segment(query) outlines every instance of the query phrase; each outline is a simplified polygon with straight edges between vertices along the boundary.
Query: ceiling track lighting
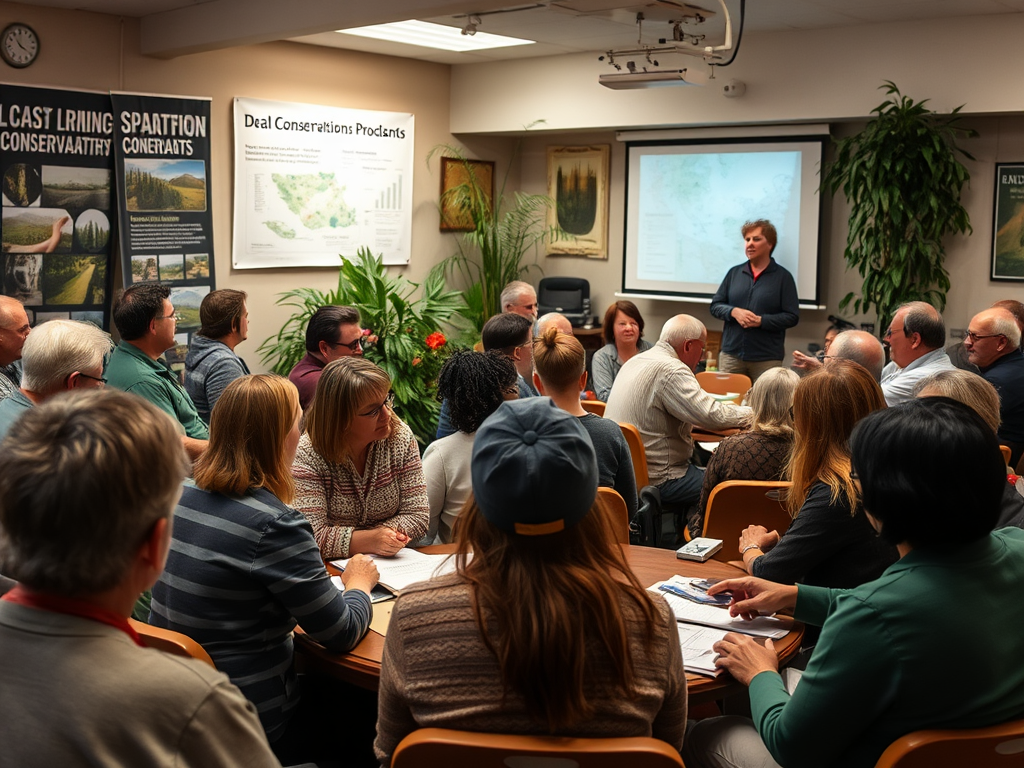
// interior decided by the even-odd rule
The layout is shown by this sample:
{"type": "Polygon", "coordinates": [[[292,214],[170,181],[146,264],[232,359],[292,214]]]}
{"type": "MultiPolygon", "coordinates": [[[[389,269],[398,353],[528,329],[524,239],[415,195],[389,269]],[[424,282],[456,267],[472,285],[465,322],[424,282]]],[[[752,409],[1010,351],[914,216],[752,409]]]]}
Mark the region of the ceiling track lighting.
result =
{"type": "Polygon", "coordinates": [[[468,21],[462,29],[460,34],[467,36],[472,36],[476,34],[479,26],[482,22],[481,17],[475,13],[468,16],[468,21]]]}

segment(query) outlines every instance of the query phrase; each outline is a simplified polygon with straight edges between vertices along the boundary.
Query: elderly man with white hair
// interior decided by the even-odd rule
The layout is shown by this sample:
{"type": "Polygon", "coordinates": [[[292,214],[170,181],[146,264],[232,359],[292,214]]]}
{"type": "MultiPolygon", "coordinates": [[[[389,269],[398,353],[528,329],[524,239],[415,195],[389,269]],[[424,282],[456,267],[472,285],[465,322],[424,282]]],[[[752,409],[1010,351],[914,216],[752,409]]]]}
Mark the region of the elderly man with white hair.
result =
{"type": "Polygon", "coordinates": [[[573,331],[571,323],[565,316],[557,312],[549,312],[537,319],[535,336],[539,337],[543,336],[548,327],[555,327],[561,333],[572,335],[573,331]]]}
{"type": "Polygon", "coordinates": [[[825,357],[825,364],[831,359],[846,359],[859,364],[870,372],[876,381],[880,381],[885,361],[885,353],[881,342],[874,336],[866,331],[854,330],[847,330],[838,334],[833,341],[825,357]]]}
{"type": "Polygon", "coordinates": [[[704,353],[707,336],[706,327],[698,320],[688,315],[678,315],[665,322],[658,342],[650,349],[633,357],[625,363],[616,378],[607,402],[605,417],[621,423],[633,424],[638,428],[645,446],[651,483],[659,488],[663,504],[669,508],[680,509],[696,504],[700,497],[704,470],[689,463],[694,449],[691,431],[694,425],[708,429],[725,429],[745,425],[751,417],[751,408],[720,402],[703,390],[693,374],[704,353]]]}
{"type": "Polygon", "coordinates": [[[104,363],[112,348],[111,336],[91,323],[56,319],[39,325],[24,343],[23,352],[24,371],[20,388],[9,397],[0,402],[0,439],[4,436],[13,423],[28,409],[61,392],[68,390],[98,388],[104,386],[104,363]]]}
{"type": "Polygon", "coordinates": [[[994,307],[976,314],[969,324],[964,343],[969,361],[978,367],[983,377],[993,385],[999,394],[1001,423],[998,433],[999,441],[1011,449],[1010,465],[1016,468],[1024,451],[1024,357],[1020,351],[1021,332],[1012,313],[1001,307],[994,307]]]}
{"type": "Polygon", "coordinates": [[[537,320],[538,308],[538,301],[535,289],[529,284],[523,281],[513,281],[505,286],[500,296],[501,311],[521,315],[533,323],[537,320]]]}
{"type": "Polygon", "coordinates": [[[26,311],[21,303],[12,297],[0,295],[0,399],[7,398],[16,392],[20,383],[22,371],[19,361],[22,355],[22,348],[31,330],[26,311]]]}

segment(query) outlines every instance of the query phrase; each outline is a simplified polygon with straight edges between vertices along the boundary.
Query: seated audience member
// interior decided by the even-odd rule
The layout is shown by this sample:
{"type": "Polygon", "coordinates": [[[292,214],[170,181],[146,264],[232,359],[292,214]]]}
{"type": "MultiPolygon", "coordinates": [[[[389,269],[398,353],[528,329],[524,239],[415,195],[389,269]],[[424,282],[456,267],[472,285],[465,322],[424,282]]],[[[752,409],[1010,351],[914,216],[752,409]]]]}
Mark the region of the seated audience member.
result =
{"type": "Polygon", "coordinates": [[[121,338],[108,364],[106,375],[110,386],[139,395],[170,415],[179,423],[184,434],[181,440],[191,458],[196,459],[207,446],[208,429],[177,377],[160,357],[168,349],[174,347],[177,316],[169,297],[170,291],[167,286],[154,283],[139,283],[128,287],[114,302],[113,319],[121,338]]]}
{"type": "Polygon", "coordinates": [[[500,353],[483,353],[472,351],[454,353],[445,364],[439,375],[437,396],[448,402],[451,423],[457,429],[453,434],[432,442],[425,451],[422,458],[430,515],[427,543],[432,543],[436,535],[438,543],[451,543],[454,525],[471,493],[470,462],[475,434],[480,425],[505,400],[518,398],[517,373],[511,360],[500,353]]]}
{"type": "Polygon", "coordinates": [[[686,683],[674,616],[662,598],[646,591],[625,560],[597,494],[597,466],[592,444],[580,422],[544,397],[504,403],[479,428],[472,458],[473,497],[460,518],[456,573],[418,584],[404,591],[396,603],[385,642],[380,679],[378,730],[375,751],[382,766],[389,766],[397,743],[418,727],[439,727],[488,732],[587,737],[655,736],[680,749],[687,713],[686,683]]]}
{"type": "Polygon", "coordinates": [[[534,382],[541,395],[550,397],[557,406],[578,418],[591,438],[598,461],[599,485],[615,489],[625,500],[630,521],[636,517],[638,504],[636,482],[630,451],[618,423],[585,411],[580,402],[580,392],[586,388],[585,353],[581,344],[574,336],[561,333],[550,327],[543,336],[533,339],[533,356],[535,365],[534,382]]]}
{"type": "Polygon", "coordinates": [[[21,383],[21,367],[20,362],[23,346],[31,330],[27,314],[21,302],[11,297],[0,295],[0,401],[16,392],[21,383]]]}
{"type": "Polygon", "coordinates": [[[564,315],[556,312],[549,312],[538,319],[536,325],[536,337],[543,336],[545,331],[550,327],[556,328],[559,332],[572,335],[573,331],[571,323],[564,315]]]}
{"type": "Polygon", "coordinates": [[[885,351],[883,346],[877,338],[868,332],[856,330],[846,330],[836,336],[824,360],[826,364],[833,359],[844,359],[860,364],[872,375],[876,382],[880,382],[885,360],[885,351]]]}
{"type": "Polygon", "coordinates": [[[344,752],[328,725],[336,716],[320,701],[306,702],[301,691],[308,681],[296,679],[293,630],[299,623],[305,633],[332,651],[349,651],[366,633],[372,613],[369,592],[377,582],[376,568],[369,558],[355,557],[344,573],[345,592],[336,589],[326,571],[307,519],[288,505],[295,491],[290,469],[298,443],[301,412],[295,387],[284,378],[265,374],[238,378],[226,388],[212,414],[210,447],[195,464],[194,483],[186,483],[176,509],[172,545],[164,573],[154,587],[150,624],[184,633],[203,645],[219,669],[226,673],[256,707],[271,745],[281,762],[293,763],[330,758],[344,752]]]}
{"type": "Polygon", "coordinates": [[[24,343],[23,356],[24,369],[21,388],[7,398],[0,401],[0,439],[4,436],[11,426],[26,410],[63,391],[103,387],[104,362],[113,347],[110,336],[93,324],[69,320],[55,319],[39,325],[24,343]]]}
{"type": "Polygon", "coordinates": [[[295,506],[309,519],[323,558],[345,558],[358,553],[392,556],[428,531],[429,515],[425,481],[417,442],[408,426],[397,417],[391,408],[394,399],[388,374],[372,362],[355,356],[333,361],[324,370],[312,404],[305,417],[305,428],[292,469],[296,487],[295,506]]]}
{"type": "Polygon", "coordinates": [[[815,356],[811,356],[799,351],[793,351],[793,359],[792,368],[800,377],[821,367],[825,356],[829,353],[830,347],[835,338],[842,330],[838,325],[830,325],[825,332],[823,348],[817,352],[815,356]]]}
{"type": "MultiPolygon", "coordinates": [[[[991,427],[994,434],[998,432],[1000,424],[1000,404],[998,394],[993,386],[981,376],[963,370],[939,371],[919,382],[915,389],[915,397],[948,397],[970,407],[991,427]]],[[[1003,500],[996,528],[1011,526],[1024,528],[1024,482],[1011,472],[1008,476],[1008,481],[1003,493],[1003,500]]]]}
{"type": "Polygon", "coordinates": [[[1020,351],[1021,332],[1012,313],[1006,309],[999,307],[982,311],[972,318],[964,343],[970,362],[978,366],[982,376],[994,386],[999,394],[1001,406],[1001,423],[998,435],[1000,442],[1011,449],[1010,466],[1016,467],[1024,450],[1024,356],[1020,351]]]}
{"type": "Polygon", "coordinates": [[[786,476],[794,483],[785,500],[794,521],[780,538],[776,531],[767,531],[762,525],[751,525],[740,534],[739,551],[749,574],[786,584],[797,583],[831,587],[854,587],[876,578],[898,557],[894,547],[878,537],[860,507],[854,482],[850,476],[849,437],[856,423],[873,411],[886,408],[880,387],[862,366],[845,360],[830,360],[828,364],[801,380],[794,393],[794,445],[786,476]]]}
{"type": "Polygon", "coordinates": [[[0,477],[0,542],[5,571],[20,582],[0,600],[0,763],[13,766],[278,766],[252,706],[224,674],[199,661],[145,648],[127,619],[138,596],[152,585],[162,570],[170,543],[172,514],[188,464],[174,424],[168,416],[139,397],[111,389],[61,394],[24,413],[0,445],[4,465],[0,477]]]}
{"type": "Polygon", "coordinates": [[[790,695],[777,672],[778,664],[771,640],[762,646],[749,636],[730,634],[714,647],[720,655],[717,663],[749,688],[753,722],[744,718],[713,718],[699,723],[688,733],[684,756],[687,768],[728,767],[789,768],[840,766],[872,768],[888,745],[909,732],[926,729],[963,729],[989,726],[1024,717],[1024,635],[1005,628],[1022,626],[1024,610],[1019,594],[1024,574],[1024,531],[1014,528],[993,531],[1005,478],[1002,458],[991,430],[970,408],[944,398],[925,398],[869,415],[853,430],[852,463],[868,520],[881,536],[898,548],[900,559],[875,580],[850,590],[783,585],[745,576],[715,584],[708,593],[732,592],[731,615],[750,617],[792,608],[798,620],[821,627],[820,640],[798,685],[790,695]],[[939,672],[950,667],[950,649],[974,649],[984,657],[966,673],[952,676],[939,672]]]}
{"type": "MultiPolygon", "coordinates": [[[[532,357],[532,325],[522,315],[506,312],[492,317],[486,322],[482,330],[482,344],[484,352],[493,351],[503,354],[512,360],[517,371],[517,386],[520,398],[535,397],[537,394],[532,385],[533,362],[532,357]]],[[[440,439],[453,433],[456,429],[450,422],[447,403],[442,401],[436,438],[440,439]]]]}
{"type": "Polygon", "coordinates": [[[510,313],[519,315],[525,318],[532,324],[537,320],[538,306],[536,291],[530,284],[522,281],[512,281],[504,287],[500,296],[501,313],[510,313]]]}
{"type": "Polygon", "coordinates": [[[646,351],[652,347],[651,343],[643,339],[644,321],[634,302],[621,300],[611,304],[605,313],[602,330],[605,345],[595,353],[592,361],[593,387],[598,400],[607,401],[616,377],[623,364],[636,355],[646,351]]]}
{"type": "Polygon", "coordinates": [[[301,406],[304,412],[312,402],[317,384],[326,365],[334,360],[350,356],[361,356],[363,352],[362,346],[363,332],[360,326],[360,315],[355,308],[344,306],[326,306],[318,309],[312,316],[307,325],[305,337],[306,354],[287,376],[298,389],[301,406]]]}
{"type": "Polygon", "coordinates": [[[708,503],[711,493],[718,484],[730,480],[782,480],[791,453],[794,436],[792,410],[794,392],[800,378],[792,370],[776,367],[764,372],[750,390],[746,401],[754,413],[750,430],[722,439],[708,463],[705,471],[699,506],[699,514],[690,519],[689,528],[692,537],[701,536],[708,503]]]}
{"type": "Polygon", "coordinates": [[[944,349],[946,338],[945,328],[942,316],[933,306],[920,300],[901,305],[897,310],[884,336],[890,355],[890,362],[882,371],[881,384],[886,403],[890,406],[913,398],[913,389],[918,381],[937,371],[953,369],[953,365],[944,349]]]}
{"type": "Polygon", "coordinates": [[[707,333],[704,324],[689,315],[677,315],[665,323],[658,342],[649,350],[635,356],[625,363],[617,376],[607,403],[605,417],[619,423],[629,423],[638,428],[645,447],[651,484],[659,488],[663,505],[671,509],[682,509],[698,503],[701,491],[704,470],[689,463],[693,452],[692,428],[722,429],[745,426],[751,417],[751,408],[721,402],[702,389],[693,372],[704,355],[707,333]]]}
{"type": "Polygon", "coordinates": [[[202,419],[208,424],[212,410],[225,387],[236,379],[249,374],[248,366],[235,352],[235,348],[248,337],[248,316],[245,292],[229,289],[212,291],[202,301],[200,307],[201,328],[192,338],[185,362],[185,388],[202,419]]]}

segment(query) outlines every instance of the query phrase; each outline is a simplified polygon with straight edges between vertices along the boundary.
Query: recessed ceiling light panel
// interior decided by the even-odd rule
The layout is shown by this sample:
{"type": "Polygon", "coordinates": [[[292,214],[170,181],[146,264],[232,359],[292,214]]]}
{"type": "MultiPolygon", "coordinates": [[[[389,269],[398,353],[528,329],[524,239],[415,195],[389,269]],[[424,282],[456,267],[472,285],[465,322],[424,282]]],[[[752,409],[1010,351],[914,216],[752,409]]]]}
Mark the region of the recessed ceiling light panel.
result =
{"type": "Polygon", "coordinates": [[[437,49],[460,52],[532,44],[536,41],[515,38],[478,31],[471,35],[463,34],[462,28],[448,26],[416,20],[406,21],[335,31],[339,33],[437,49]]]}

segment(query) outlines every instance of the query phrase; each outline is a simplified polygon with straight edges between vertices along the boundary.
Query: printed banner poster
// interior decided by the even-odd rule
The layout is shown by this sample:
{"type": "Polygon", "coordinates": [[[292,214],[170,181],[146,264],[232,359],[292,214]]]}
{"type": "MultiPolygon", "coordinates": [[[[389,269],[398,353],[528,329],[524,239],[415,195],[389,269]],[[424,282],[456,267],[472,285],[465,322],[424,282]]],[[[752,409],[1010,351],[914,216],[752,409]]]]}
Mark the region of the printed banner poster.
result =
{"type": "Polygon", "coordinates": [[[125,286],[143,281],[158,281],[170,287],[170,299],[178,316],[176,346],[163,353],[170,367],[182,376],[190,335],[200,328],[199,309],[202,299],[215,287],[210,178],[210,125],[211,103],[209,99],[111,92],[114,117],[114,138],[122,267],[125,286]]]}
{"type": "Polygon", "coordinates": [[[0,84],[0,171],[2,175],[2,293],[22,301],[33,325],[55,318],[89,321],[107,330],[112,282],[112,116],[109,95],[101,93],[0,84]]]}
{"type": "Polygon", "coordinates": [[[382,256],[384,264],[406,264],[410,261],[414,151],[414,118],[412,114],[349,109],[244,98],[234,99],[235,168],[233,265],[238,269],[297,266],[339,266],[339,254],[351,257],[363,246],[382,256]]]}

